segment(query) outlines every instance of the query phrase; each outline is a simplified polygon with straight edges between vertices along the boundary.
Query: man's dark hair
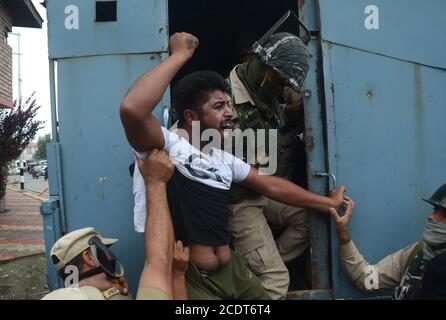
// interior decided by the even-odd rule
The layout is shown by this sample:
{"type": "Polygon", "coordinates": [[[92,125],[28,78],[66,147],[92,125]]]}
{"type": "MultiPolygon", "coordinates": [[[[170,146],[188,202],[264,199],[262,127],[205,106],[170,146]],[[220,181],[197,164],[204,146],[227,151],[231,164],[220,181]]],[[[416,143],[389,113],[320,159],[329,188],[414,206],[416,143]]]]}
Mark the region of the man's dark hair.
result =
{"type": "Polygon", "coordinates": [[[227,85],[223,77],[213,71],[198,71],[182,78],[176,85],[173,92],[173,104],[177,114],[180,125],[184,122],[184,112],[187,108],[195,111],[201,115],[203,105],[209,100],[209,92],[216,90],[220,90],[224,92],[228,91],[227,85]]]}

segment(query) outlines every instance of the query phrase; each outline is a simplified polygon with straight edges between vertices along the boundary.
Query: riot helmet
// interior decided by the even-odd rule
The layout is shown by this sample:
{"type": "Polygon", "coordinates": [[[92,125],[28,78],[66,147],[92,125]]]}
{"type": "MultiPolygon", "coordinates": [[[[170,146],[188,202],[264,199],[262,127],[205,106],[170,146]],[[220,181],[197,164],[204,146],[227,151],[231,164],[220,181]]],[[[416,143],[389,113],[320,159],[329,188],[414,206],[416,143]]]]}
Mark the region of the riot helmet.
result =
{"type": "Polygon", "coordinates": [[[284,32],[272,34],[263,46],[253,50],[260,58],[265,65],[271,68],[275,71],[295,89],[301,89],[310,65],[310,58],[308,50],[304,43],[296,36],[290,33],[284,32]]]}
{"type": "Polygon", "coordinates": [[[278,75],[289,83],[295,90],[300,90],[306,77],[310,64],[310,56],[306,45],[308,44],[311,38],[311,34],[305,26],[292,11],[287,11],[260,40],[255,42],[252,49],[255,54],[259,57],[264,64],[274,70],[278,75]],[[287,21],[296,24],[290,30],[279,31],[287,21]]]}
{"type": "Polygon", "coordinates": [[[435,206],[436,207],[440,207],[444,209],[446,213],[446,184],[445,184],[443,185],[435,191],[435,192],[431,197],[427,199],[422,199],[425,201],[435,206]]]}

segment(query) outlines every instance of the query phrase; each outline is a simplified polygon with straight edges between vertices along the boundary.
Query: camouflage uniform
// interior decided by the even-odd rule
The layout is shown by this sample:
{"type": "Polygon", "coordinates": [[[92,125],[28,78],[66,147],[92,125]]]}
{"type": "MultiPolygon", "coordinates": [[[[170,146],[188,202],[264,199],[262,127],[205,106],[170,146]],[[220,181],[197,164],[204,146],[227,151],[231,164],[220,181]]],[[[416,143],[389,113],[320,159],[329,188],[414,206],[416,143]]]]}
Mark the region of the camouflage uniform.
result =
{"type": "Polygon", "coordinates": [[[422,278],[425,270],[426,261],[423,257],[423,248],[427,245],[423,242],[415,243],[410,245],[405,248],[387,256],[379,261],[374,267],[377,273],[377,288],[366,287],[367,279],[366,267],[370,265],[362,256],[352,241],[347,244],[341,245],[339,249],[340,250],[341,266],[348,277],[360,290],[367,291],[389,289],[394,289],[394,299],[399,300],[409,300],[414,299],[416,293],[420,290],[422,278]]]}
{"type": "MultiPolygon", "coordinates": [[[[289,274],[284,262],[288,262],[301,255],[308,245],[310,238],[310,220],[308,212],[303,209],[282,204],[234,185],[233,191],[234,203],[230,209],[229,227],[236,250],[247,258],[251,268],[260,279],[264,288],[273,299],[284,299],[288,291],[289,281],[289,274]],[[285,228],[275,242],[268,222],[275,226],[285,228]]],[[[269,109],[269,114],[265,114],[255,104],[244,85],[237,75],[235,66],[229,78],[234,109],[237,118],[235,122],[240,129],[278,129],[278,167],[275,175],[288,179],[292,177],[296,153],[296,128],[289,125],[282,109],[276,106],[269,109]]],[[[268,144],[264,150],[268,153],[268,144]]]]}

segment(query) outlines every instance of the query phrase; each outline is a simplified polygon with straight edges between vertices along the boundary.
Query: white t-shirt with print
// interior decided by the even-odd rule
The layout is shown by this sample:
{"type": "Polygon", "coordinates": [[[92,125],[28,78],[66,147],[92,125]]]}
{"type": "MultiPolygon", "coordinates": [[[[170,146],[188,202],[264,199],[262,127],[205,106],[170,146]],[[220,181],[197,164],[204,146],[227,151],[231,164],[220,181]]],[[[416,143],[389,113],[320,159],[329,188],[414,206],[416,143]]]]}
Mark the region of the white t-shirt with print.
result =
{"type": "MultiPolygon", "coordinates": [[[[215,188],[229,190],[232,182],[238,183],[244,180],[248,176],[251,166],[230,154],[220,149],[212,148],[209,154],[204,154],[200,151],[192,146],[186,139],[162,127],[164,139],[164,148],[168,153],[171,160],[179,171],[188,178],[215,188]]],[[[146,217],[146,193],[144,180],[136,164],[133,179],[133,190],[135,203],[134,210],[134,224],[136,232],[144,232],[146,217]]],[[[144,159],[148,153],[136,152],[137,156],[144,159]]]]}

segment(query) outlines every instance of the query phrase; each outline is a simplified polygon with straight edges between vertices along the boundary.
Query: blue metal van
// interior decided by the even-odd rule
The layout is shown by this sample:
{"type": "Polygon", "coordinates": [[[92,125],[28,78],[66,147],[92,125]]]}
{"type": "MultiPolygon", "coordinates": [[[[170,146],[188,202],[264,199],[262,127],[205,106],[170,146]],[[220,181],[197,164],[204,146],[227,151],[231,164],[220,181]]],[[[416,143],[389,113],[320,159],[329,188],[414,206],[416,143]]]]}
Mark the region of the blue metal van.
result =
{"type": "MultiPolygon", "coordinates": [[[[174,32],[185,31],[195,34],[200,40],[200,49],[181,74],[199,69],[213,69],[225,76],[240,60],[237,41],[239,33],[245,32],[260,36],[288,9],[297,12],[313,34],[309,46],[312,56],[311,71],[305,83],[305,150],[302,155],[306,166],[306,184],[310,190],[323,194],[332,186],[329,180],[314,173],[320,172],[333,173],[356,203],[351,229],[352,237],[362,254],[371,263],[419,239],[429,207],[420,200],[446,181],[446,143],[445,139],[446,99],[446,2],[439,0],[299,0],[267,1],[230,0],[222,2],[199,0],[129,0],[105,1],[83,0],[47,0],[49,52],[51,84],[53,141],[47,148],[50,198],[41,208],[44,219],[48,271],[47,282],[52,290],[62,285],[51,262],[50,249],[59,236],[76,229],[91,225],[105,235],[121,239],[112,249],[124,262],[131,290],[135,291],[144,260],[143,236],[134,232],[132,182],[128,169],[133,157],[119,119],[119,105],[129,86],[143,73],[156,65],[168,55],[168,36],[174,32]]],[[[337,238],[328,216],[312,215],[311,290],[290,292],[291,299],[371,298],[353,287],[341,270],[337,253],[337,238]]],[[[155,112],[161,123],[167,126],[171,95],[168,91],[155,112]]]]}

